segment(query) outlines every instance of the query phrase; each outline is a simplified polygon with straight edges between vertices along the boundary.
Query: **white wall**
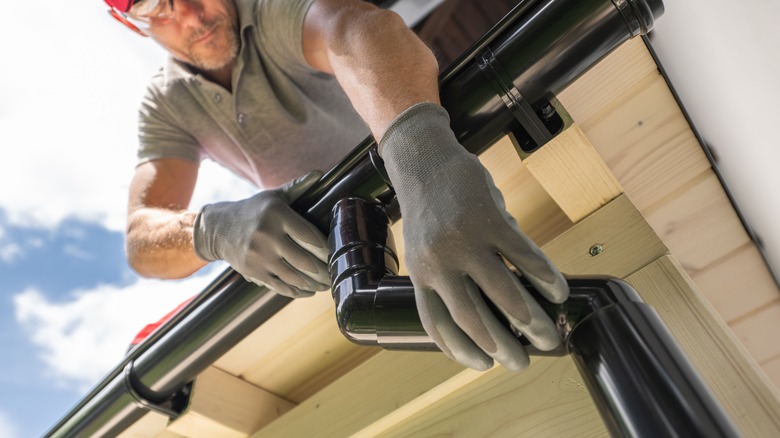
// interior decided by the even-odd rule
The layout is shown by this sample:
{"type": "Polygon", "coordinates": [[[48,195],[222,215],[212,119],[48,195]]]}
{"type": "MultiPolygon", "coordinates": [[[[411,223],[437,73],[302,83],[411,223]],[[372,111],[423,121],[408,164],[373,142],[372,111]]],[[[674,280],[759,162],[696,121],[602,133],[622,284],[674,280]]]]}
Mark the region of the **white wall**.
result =
{"type": "Polygon", "coordinates": [[[666,12],[656,22],[650,37],[655,50],[695,127],[718,158],[718,168],[739,209],[763,245],[763,249],[776,278],[780,275],[780,149],[778,137],[780,118],[780,0],[665,0],[666,12]]]}

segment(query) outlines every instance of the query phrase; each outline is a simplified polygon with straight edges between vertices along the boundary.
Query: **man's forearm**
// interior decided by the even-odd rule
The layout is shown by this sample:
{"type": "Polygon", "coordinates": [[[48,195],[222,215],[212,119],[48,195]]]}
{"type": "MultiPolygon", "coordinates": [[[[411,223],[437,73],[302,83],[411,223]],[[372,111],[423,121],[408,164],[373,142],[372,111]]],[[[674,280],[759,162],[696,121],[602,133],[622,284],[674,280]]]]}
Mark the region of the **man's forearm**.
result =
{"type": "Polygon", "coordinates": [[[307,16],[304,35],[304,49],[307,59],[314,68],[334,74],[357,111],[366,122],[375,138],[380,141],[389,123],[399,114],[414,104],[422,102],[439,103],[438,86],[438,64],[432,52],[406,25],[398,14],[363,2],[343,2],[339,0],[319,0],[314,3],[307,16]]]}
{"type": "Polygon", "coordinates": [[[185,211],[181,212],[157,208],[143,208],[135,211],[128,219],[128,227],[126,245],[127,256],[130,266],[140,275],[145,277],[156,278],[174,279],[188,277],[208,263],[198,258],[193,249],[192,238],[192,231],[196,213],[185,211]]]}

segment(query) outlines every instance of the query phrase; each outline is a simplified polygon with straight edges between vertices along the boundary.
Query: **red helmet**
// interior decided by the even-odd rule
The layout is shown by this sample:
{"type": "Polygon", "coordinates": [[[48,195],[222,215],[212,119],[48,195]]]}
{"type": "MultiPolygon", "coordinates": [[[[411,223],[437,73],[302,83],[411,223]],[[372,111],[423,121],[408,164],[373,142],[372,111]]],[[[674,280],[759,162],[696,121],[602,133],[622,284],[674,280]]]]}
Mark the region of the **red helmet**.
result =
{"type": "Polygon", "coordinates": [[[127,12],[131,7],[136,0],[104,0],[110,6],[121,12],[127,12]]]}

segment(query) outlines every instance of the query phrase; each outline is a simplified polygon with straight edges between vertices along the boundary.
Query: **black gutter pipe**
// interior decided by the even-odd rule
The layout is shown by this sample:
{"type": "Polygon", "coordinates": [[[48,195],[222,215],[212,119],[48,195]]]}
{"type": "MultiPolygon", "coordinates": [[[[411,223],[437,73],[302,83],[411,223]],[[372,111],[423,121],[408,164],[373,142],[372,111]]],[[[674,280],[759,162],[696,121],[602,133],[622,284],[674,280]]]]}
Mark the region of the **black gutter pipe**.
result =
{"type": "Polygon", "coordinates": [[[227,269],[180,312],[129,353],[95,388],[54,427],[43,436],[50,437],[101,437],[116,436],[151,410],[156,411],[174,418],[183,410],[179,399],[182,395],[185,403],[188,386],[196,376],[280,310],[292,300],[246,281],[235,271],[227,269]]]}
{"type": "MultiPolygon", "coordinates": [[[[563,129],[566,114],[553,97],[625,40],[647,33],[665,8],[660,0],[527,0],[521,2],[439,77],[442,104],[450,113],[453,129],[467,150],[479,154],[504,135],[511,133],[526,153],[540,146],[563,129]]],[[[152,408],[175,418],[177,397],[197,375],[290,301],[248,281],[231,269],[227,269],[191,303],[138,346],[47,433],[45,437],[116,436],[152,408]]],[[[388,204],[393,221],[399,218],[393,207],[394,195],[385,175],[372,138],[368,138],[292,206],[324,232],[328,231],[331,208],[342,198],[355,196],[388,204]]]]}
{"type": "MultiPolygon", "coordinates": [[[[533,139],[549,140],[565,128],[568,117],[554,97],[596,63],[628,39],[648,33],[657,17],[663,14],[664,6],[660,0],[531,0],[521,2],[441,74],[439,82],[441,102],[451,117],[451,126],[462,145],[471,152],[480,154],[505,135],[511,135],[517,142],[521,153],[530,153],[543,144],[533,139]]],[[[384,204],[392,203],[393,193],[373,138],[369,137],[359,144],[347,158],[325,175],[319,184],[298,199],[294,206],[323,231],[327,233],[332,208],[340,199],[350,196],[379,200],[384,204]]],[[[390,210],[390,220],[398,220],[398,212],[390,210]]]]}
{"type": "MultiPolygon", "coordinates": [[[[698,438],[739,437],[738,431],[723,408],[701,379],[654,309],[643,302],[631,286],[620,280],[608,277],[567,277],[571,292],[570,297],[564,304],[554,304],[544,299],[528,281],[520,277],[523,284],[556,323],[563,342],[558,350],[542,352],[536,349],[493,307],[495,313],[517,336],[531,355],[562,356],[570,353],[611,436],[649,438],[679,436],[698,438]]],[[[384,208],[381,204],[356,198],[344,198],[334,208],[329,243],[332,254],[329,263],[338,324],[345,337],[358,345],[377,346],[392,350],[438,350],[425,331],[417,313],[413,286],[409,277],[397,275],[398,261],[384,208]]]]}

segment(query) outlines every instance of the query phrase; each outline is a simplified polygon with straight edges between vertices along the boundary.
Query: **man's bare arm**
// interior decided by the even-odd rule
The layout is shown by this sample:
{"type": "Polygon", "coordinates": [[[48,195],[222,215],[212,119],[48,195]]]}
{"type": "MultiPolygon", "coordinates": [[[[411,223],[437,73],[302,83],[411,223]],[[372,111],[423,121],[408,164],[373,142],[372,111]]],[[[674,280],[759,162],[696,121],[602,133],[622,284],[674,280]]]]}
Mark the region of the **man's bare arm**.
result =
{"type": "Polygon", "coordinates": [[[127,258],[130,265],[137,273],[146,277],[174,279],[188,277],[207,263],[195,255],[192,243],[192,228],[197,212],[187,211],[196,182],[198,171],[198,164],[180,159],[161,159],[140,164],[136,169],[130,186],[126,243],[127,258]]]}
{"type": "Polygon", "coordinates": [[[309,10],[304,23],[303,48],[307,60],[312,67],[321,71],[334,74],[358,112],[363,117],[377,141],[381,140],[386,128],[396,116],[414,104],[421,102],[439,103],[438,79],[438,64],[432,52],[405,24],[398,14],[377,7],[361,0],[316,0],[309,10]]]}

